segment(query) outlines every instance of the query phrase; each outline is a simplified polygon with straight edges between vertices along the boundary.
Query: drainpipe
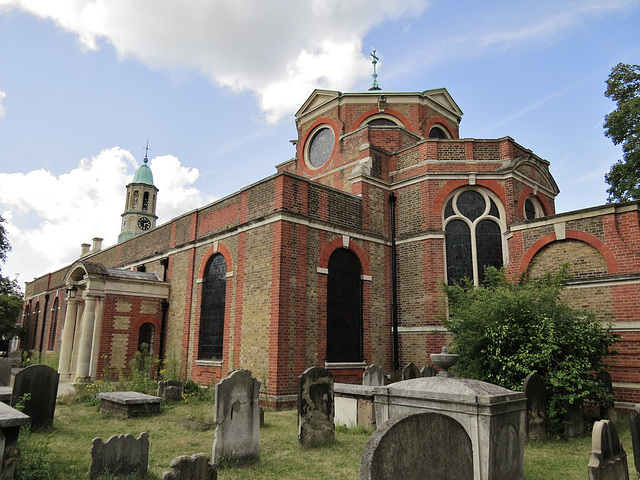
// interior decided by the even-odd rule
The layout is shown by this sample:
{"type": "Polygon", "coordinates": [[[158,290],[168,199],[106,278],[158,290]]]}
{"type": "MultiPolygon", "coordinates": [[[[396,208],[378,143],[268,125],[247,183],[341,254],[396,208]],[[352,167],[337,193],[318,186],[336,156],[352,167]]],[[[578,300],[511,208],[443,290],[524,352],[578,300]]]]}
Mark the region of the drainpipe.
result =
{"type": "Polygon", "coordinates": [[[397,198],[393,192],[389,195],[391,231],[391,244],[392,249],[391,256],[392,304],[392,319],[393,325],[392,329],[393,335],[393,367],[394,373],[398,374],[400,370],[399,359],[398,332],[398,315],[397,292],[397,265],[396,258],[397,254],[396,245],[396,230],[395,226],[396,202],[397,198]]]}
{"type": "Polygon", "coordinates": [[[160,341],[159,350],[158,375],[160,374],[160,370],[164,367],[162,363],[164,359],[164,351],[166,323],[166,319],[170,303],[166,299],[162,299],[161,304],[162,313],[161,318],[161,322],[159,339],[160,341]]]}

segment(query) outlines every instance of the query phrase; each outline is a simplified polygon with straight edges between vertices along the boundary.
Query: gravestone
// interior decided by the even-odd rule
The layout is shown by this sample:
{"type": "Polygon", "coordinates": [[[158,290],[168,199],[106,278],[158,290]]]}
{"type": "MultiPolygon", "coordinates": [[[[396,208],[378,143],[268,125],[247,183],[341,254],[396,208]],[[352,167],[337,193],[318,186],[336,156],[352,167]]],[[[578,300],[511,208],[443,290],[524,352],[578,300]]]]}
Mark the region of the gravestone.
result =
{"type": "Polygon", "coordinates": [[[96,438],[92,441],[91,452],[91,462],[89,476],[89,480],[98,479],[101,475],[108,474],[120,477],[125,477],[131,475],[137,475],[142,476],[146,475],[148,467],[149,447],[148,432],[142,432],[137,440],[132,434],[111,436],[106,443],[100,438],[96,438]]]}
{"type": "Polygon", "coordinates": [[[407,380],[421,377],[421,373],[417,367],[411,362],[404,368],[403,373],[403,380],[407,380]]]}
{"type": "Polygon", "coordinates": [[[17,373],[14,379],[14,383],[12,395],[12,407],[19,403],[24,405],[22,411],[31,417],[31,428],[38,428],[52,424],[54,416],[59,379],[59,374],[51,367],[44,365],[32,365],[17,373]],[[28,398],[24,397],[28,393],[28,398]]]}
{"type": "Polygon", "coordinates": [[[385,384],[384,379],[383,367],[373,364],[366,367],[364,372],[362,381],[362,385],[367,386],[382,386],[385,384]]]}
{"type": "Polygon", "coordinates": [[[632,441],[632,446],[634,457],[634,463],[636,471],[639,479],[640,477],[640,405],[636,404],[629,414],[629,419],[630,429],[632,441]]]}
{"type": "Polygon", "coordinates": [[[420,372],[422,377],[433,377],[437,375],[437,370],[433,365],[429,365],[424,367],[423,368],[420,372]]]}
{"type": "Polygon", "coordinates": [[[374,432],[365,446],[361,459],[360,480],[430,479],[435,480],[474,480],[473,453],[471,439],[461,424],[450,416],[431,412],[421,413],[407,413],[396,416],[386,422],[374,432]]]}
{"type": "Polygon", "coordinates": [[[594,424],[592,432],[592,449],[588,468],[589,480],[629,480],[629,478],[626,454],[621,444],[614,424],[608,420],[600,420],[594,424]]]}
{"type": "Polygon", "coordinates": [[[203,453],[199,453],[191,456],[186,455],[177,457],[170,463],[170,467],[174,470],[163,473],[162,480],[217,480],[217,468],[209,463],[209,456],[203,453]]]}
{"type": "Polygon", "coordinates": [[[12,366],[12,361],[8,358],[0,358],[0,386],[9,386],[11,382],[12,366]]]}
{"type": "Polygon", "coordinates": [[[184,389],[184,382],[176,380],[169,380],[165,381],[159,381],[158,383],[157,396],[163,399],[168,402],[178,402],[182,400],[182,396],[184,389]]]}
{"type": "Polygon", "coordinates": [[[574,437],[582,434],[584,429],[583,406],[582,401],[578,400],[572,404],[565,401],[564,406],[566,410],[563,421],[564,425],[564,434],[568,437],[574,437]]]}
{"type": "MultiPolygon", "coordinates": [[[[613,399],[613,389],[612,378],[609,372],[602,371],[597,374],[597,379],[605,388],[613,399]]],[[[612,420],[614,423],[617,419],[616,411],[608,405],[603,405],[599,405],[600,413],[600,419],[605,419],[612,420]]]]}
{"type": "Polygon", "coordinates": [[[31,420],[27,415],[9,406],[4,403],[0,403],[0,478],[4,480],[13,479],[18,453],[17,447],[19,434],[22,427],[28,425],[31,420]]]}
{"type": "Polygon", "coordinates": [[[547,436],[546,426],[547,422],[547,393],[544,379],[540,374],[533,372],[525,378],[523,390],[525,394],[526,400],[527,436],[528,440],[544,440],[547,436]]]}
{"type": "Polygon", "coordinates": [[[9,353],[8,357],[11,362],[12,367],[16,368],[20,366],[22,362],[22,350],[16,350],[9,353]]]}
{"type": "Polygon", "coordinates": [[[259,453],[260,416],[259,399],[260,382],[252,376],[250,370],[240,369],[231,372],[227,377],[215,385],[215,402],[214,421],[215,427],[212,455],[213,463],[217,465],[221,459],[232,462],[245,462],[255,459],[259,453]]]}
{"type": "Polygon", "coordinates": [[[108,414],[125,418],[147,415],[159,414],[162,398],[155,396],[132,391],[126,391],[122,392],[105,392],[97,394],[100,401],[100,411],[108,414]]]}
{"type": "Polygon", "coordinates": [[[298,408],[298,443],[303,447],[316,445],[333,441],[335,436],[334,385],[333,375],[327,370],[318,366],[308,368],[298,378],[297,404],[298,408]]]}

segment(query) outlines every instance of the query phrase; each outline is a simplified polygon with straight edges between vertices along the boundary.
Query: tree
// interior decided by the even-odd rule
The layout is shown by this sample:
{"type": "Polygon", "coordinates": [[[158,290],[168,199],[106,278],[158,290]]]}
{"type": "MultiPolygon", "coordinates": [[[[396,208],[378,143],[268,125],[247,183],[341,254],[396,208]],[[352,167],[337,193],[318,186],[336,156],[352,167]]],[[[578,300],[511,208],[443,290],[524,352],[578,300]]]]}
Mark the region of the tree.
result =
{"type": "Polygon", "coordinates": [[[572,404],[588,398],[602,404],[611,405],[612,399],[595,377],[593,373],[607,368],[606,360],[614,340],[610,327],[604,329],[592,313],[574,310],[560,299],[560,293],[568,274],[568,265],[564,265],[560,272],[537,281],[521,281],[515,284],[510,284],[503,271],[490,266],[486,272],[484,285],[474,287],[472,283],[442,286],[448,302],[449,316],[442,321],[453,334],[454,340],[453,351],[461,356],[453,370],[460,376],[489,382],[514,390],[522,390],[524,380],[529,373],[536,372],[544,377],[549,393],[549,416],[551,427],[557,433],[562,431],[562,418],[566,410],[565,402],[572,404]]]}
{"type": "MultiPolygon", "coordinates": [[[[23,296],[16,280],[12,280],[5,277],[0,274],[0,338],[10,339],[19,334],[21,329],[16,324],[23,307],[23,296]]],[[[5,229],[3,225],[4,220],[0,215],[0,263],[4,263],[11,248],[5,229]]]]}
{"type": "Polygon", "coordinates": [[[640,199],[640,65],[631,65],[620,63],[613,68],[607,82],[605,96],[616,102],[617,108],[612,112],[605,116],[605,135],[611,139],[615,145],[622,145],[623,153],[623,159],[616,162],[605,176],[605,180],[610,186],[607,190],[609,197],[608,201],[626,201],[640,199]]]}

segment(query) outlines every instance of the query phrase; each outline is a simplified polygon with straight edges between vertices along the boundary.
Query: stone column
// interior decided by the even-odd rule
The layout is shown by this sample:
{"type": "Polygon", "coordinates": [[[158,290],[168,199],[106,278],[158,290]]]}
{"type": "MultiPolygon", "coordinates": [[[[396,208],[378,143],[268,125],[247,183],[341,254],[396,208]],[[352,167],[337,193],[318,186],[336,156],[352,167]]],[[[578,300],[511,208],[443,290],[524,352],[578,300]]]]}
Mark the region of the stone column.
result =
{"type": "Polygon", "coordinates": [[[77,299],[67,298],[67,307],[65,317],[65,321],[63,329],[58,372],[60,373],[62,380],[71,380],[71,359],[73,346],[74,334],[75,329],[78,303],[77,299]]]}
{"type": "Polygon", "coordinates": [[[85,296],[85,306],[82,321],[82,329],[79,341],[79,347],[77,360],[76,377],[81,377],[86,378],[90,376],[90,368],[92,349],[95,318],[96,300],[96,296],[85,296]]]}

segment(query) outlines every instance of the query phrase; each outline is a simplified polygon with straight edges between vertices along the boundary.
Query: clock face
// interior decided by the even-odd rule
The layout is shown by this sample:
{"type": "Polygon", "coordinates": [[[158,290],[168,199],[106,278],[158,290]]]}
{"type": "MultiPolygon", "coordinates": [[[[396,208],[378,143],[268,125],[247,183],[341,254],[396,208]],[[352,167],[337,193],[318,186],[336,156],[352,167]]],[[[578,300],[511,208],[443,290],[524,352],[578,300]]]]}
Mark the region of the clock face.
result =
{"type": "Polygon", "coordinates": [[[151,226],[151,223],[149,219],[145,217],[141,217],[143,218],[139,218],[137,223],[139,228],[140,229],[144,231],[149,230],[151,226]]]}

